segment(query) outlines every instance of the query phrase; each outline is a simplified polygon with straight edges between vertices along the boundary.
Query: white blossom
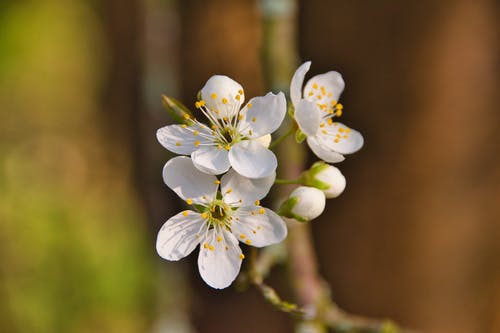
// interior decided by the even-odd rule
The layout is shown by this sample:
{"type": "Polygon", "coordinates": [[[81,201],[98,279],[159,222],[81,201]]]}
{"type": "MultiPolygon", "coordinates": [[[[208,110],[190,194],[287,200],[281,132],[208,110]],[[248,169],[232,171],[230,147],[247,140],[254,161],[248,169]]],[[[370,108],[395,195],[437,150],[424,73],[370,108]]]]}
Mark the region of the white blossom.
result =
{"type": "Polygon", "coordinates": [[[167,149],[177,154],[190,155],[196,168],[208,174],[217,175],[227,172],[231,167],[242,176],[255,179],[271,176],[275,171],[277,166],[277,160],[273,152],[268,149],[270,134],[279,128],[286,113],[286,100],[283,93],[274,94],[270,93],[264,96],[253,98],[241,109],[245,98],[243,89],[240,84],[226,76],[216,75],[210,78],[201,90],[201,99],[195,103],[196,108],[208,119],[210,127],[188,116],[191,125],[171,125],[160,128],[157,132],[158,141],[167,149]]]}
{"type": "Polygon", "coordinates": [[[292,191],[286,201],[281,206],[279,211],[280,215],[296,219],[301,222],[309,221],[321,215],[325,208],[326,200],[325,194],[320,190],[314,187],[304,186],[300,186],[292,191]]]}
{"type": "Polygon", "coordinates": [[[344,88],[345,84],[340,73],[332,71],[312,77],[306,84],[302,92],[303,83],[305,75],[309,70],[311,62],[306,62],[297,69],[292,79],[290,89],[291,98],[295,111],[294,115],[298,125],[307,138],[307,142],[312,151],[319,157],[327,162],[334,163],[339,162],[344,160],[344,154],[350,154],[355,152],[363,146],[363,137],[358,131],[354,130],[339,122],[332,120],[341,116],[343,111],[343,107],[338,100],[344,88]]]}
{"type": "Polygon", "coordinates": [[[162,258],[175,261],[187,256],[199,245],[198,266],[201,277],[211,287],[220,289],[228,287],[238,275],[243,257],[238,241],[251,246],[262,247],[281,242],[287,235],[286,225],[280,216],[271,210],[261,206],[259,200],[266,196],[274,182],[275,174],[259,179],[246,178],[231,170],[219,180],[215,176],[204,173],[195,168],[191,159],[183,156],[173,158],[167,162],[163,170],[164,183],[196,210],[186,210],[174,216],[165,222],[158,234],[156,245],[157,252],[162,258]]]}

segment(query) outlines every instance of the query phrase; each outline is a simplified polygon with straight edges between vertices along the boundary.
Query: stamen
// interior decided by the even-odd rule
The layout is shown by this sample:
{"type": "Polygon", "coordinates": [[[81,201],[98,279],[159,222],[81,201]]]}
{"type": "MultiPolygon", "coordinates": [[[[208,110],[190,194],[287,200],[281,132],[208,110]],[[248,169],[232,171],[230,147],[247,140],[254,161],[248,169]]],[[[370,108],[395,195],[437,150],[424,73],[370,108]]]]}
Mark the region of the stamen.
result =
{"type": "Polygon", "coordinates": [[[217,94],[215,93],[213,93],[210,95],[212,99],[216,99],[217,98],[217,94]]]}
{"type": "Polygon", "coordinates": [[[258,200],[256,200],[255,203],[256,206],[260,205],[260,201],[258,200]]]}
{"type": "Polygon", "coordinates": [[[193,203],[192,199],[191,198],[187,198],[189,199],[186,199],[186,203],[189,205],[192,205],[193,203]]]}
{"type": "Polygon", "coordinates": [[[239,257],[239,258],[243,260],[245,258],[244,254],[240,254],[239,257]]]}
{"type": "Polygon", "coordinates": [[[251,240],[249,239],[248,239],[244,242],[249,245],[251,244],[251,240]]]}
{"type": "Polygon", "coordinates": [[[180,142],[176,142],[175,144],[176,146],[180,146],[183,144],[180,142]]]}
{"type": "Polygon", "coordinates": [[[188,211],[183,211],[182,215],[183,213],[183,216],[186,216],[184,217],[188,216],[188,211]]]}

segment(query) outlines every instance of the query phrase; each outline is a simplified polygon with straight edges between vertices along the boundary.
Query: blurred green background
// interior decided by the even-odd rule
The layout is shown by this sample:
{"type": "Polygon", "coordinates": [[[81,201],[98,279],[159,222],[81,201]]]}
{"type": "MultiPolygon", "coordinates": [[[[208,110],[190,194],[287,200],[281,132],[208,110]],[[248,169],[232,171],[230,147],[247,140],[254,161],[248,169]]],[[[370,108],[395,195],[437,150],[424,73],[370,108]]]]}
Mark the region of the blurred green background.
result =
{"type": "MultiPolygon", "coordinates": [[[[190,106],[205,81],[213,74],[227,74],[243,84],[249,97],[265,93],[260,50],[262,35],[260,7],[253,1],[149,0],[2,0],[0,8],[0,333],[88,332],[289,332],[292,328],[286,316],[273,310],[253,290],[242,294],[232,290],[212,291],[200,280],[196,268],[196,254],[179,263],[164,262],[155,254],[154,241],[159,226],[181,206],[161,181],[161,167],[170,156],[155,140],[155,130],[171,121],[161,109],[160,94],[176,96],[190,106]]],[[[315,0],[297,2],[298,47],[301,60],[313,60],[312,74],[334,69],[342,72],[348,86],[341,102],[346,106],[344,122],[364,133],[366,145],[358,154],[339,166],[348,179],[348,189],[339,199],[329,203],[326,214],[313,223],[322,274],[332,286],[334,299],[344,308],[357,313],[391,318],[426,332],[500,332],[500,204],[499,133],[499,4],[496,0],[325,1],[315,0]]],[[[277,268],[271,280],[287,296],[285,268],[277,268]]]]}

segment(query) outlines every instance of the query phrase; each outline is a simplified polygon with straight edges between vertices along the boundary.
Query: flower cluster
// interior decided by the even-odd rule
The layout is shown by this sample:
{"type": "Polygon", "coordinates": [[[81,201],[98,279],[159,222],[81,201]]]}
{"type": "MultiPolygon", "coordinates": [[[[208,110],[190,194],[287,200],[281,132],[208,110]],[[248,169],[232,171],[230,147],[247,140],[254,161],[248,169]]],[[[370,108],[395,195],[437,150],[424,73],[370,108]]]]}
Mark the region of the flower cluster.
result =
{"type": "MultiPolygon", "coordinates": [[[[298,179],[291,182],[302,185],[292,192],[277,213],[260,205],[260,201],[267,195],[273,185],[280,181],[276,178],[277,158],[269,148],[272,133],[280,127],[287,112],[287,103],[284,93],[272,94],[253,98],[245,104],[245,94],[241,85],[227,76],[215,75],[210,78],[201,90],[195,106],[204,121],[200,121],[184,106],[170,98],[168,110],[175,114],[180,123],[159,128],[156,139],[168,150],[181,156],[174,157],[165,164],[163,171],[164,183],[191,207],[167,220],[159,231],[156,244],[157,253],[164,259],[175,261],[188,255],[199,245],[198,266],[200,275],[207,284],[214,288],[227,288],[237,276],[244,258],[239,242],[251,246],[262,247],[281,242],[287,235],[286,223],[280,216],[294,218],[299,221],[308,221],[320,215],[325,207],[325,199],[338,196],[345,189],[345,179],[338,169],[323,162],[317,162],[298,179]]],[[[292,104],[294,108],[293,116],[298,126],[297,143],[305,139],[313,152],[324,161],[332,163],[343,161],[345,155],[359,150],[364,143],[360,133],[332,119],[341,116],[343,107],[337,101],[345,85],[339,73],[329,72],[309,79],[302,93],[303,79],[311,64],[307,62],[298,68],[292,80],[290,90],[292,104]]]]}

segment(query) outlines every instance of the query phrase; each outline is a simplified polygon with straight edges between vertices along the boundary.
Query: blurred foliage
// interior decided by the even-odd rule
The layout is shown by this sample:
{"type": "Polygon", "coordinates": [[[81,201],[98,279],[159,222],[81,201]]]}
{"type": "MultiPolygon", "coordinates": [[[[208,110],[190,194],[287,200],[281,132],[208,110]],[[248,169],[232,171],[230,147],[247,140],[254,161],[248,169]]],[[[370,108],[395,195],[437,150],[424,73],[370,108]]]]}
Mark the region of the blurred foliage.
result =
{"type": "Polygon", "coordinates": [[[120,156],[125,153],[111,151],[101,130],[99,98],[102,78],[106,68],[106,53],[97,17],[84,1],[2,1],[0,8],[0,221],[0,252],[2,259],[0,274],[0,332],[140,332],[150,325],[155,270],[152,259],[154,254],[144,215],[130,187],[130,165],[114,165],[106,158],[111,154],[120,156]]]}

